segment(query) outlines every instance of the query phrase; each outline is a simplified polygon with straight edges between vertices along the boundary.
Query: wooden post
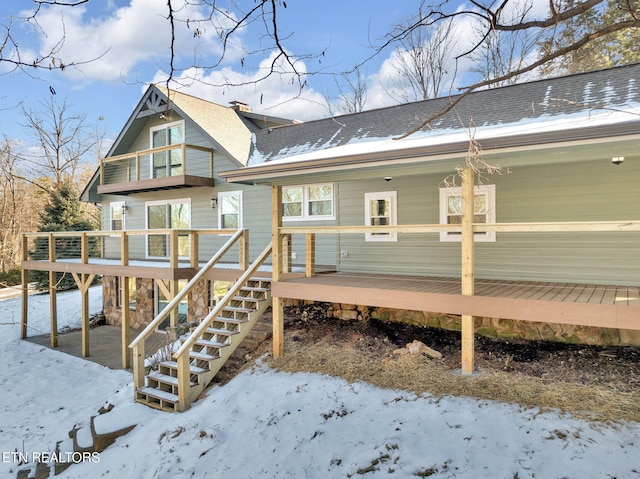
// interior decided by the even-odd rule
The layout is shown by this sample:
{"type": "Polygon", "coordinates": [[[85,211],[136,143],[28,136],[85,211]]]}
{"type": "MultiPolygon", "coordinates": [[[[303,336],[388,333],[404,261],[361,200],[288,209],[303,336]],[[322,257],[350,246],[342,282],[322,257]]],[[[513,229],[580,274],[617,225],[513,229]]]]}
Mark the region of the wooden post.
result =
{"type": "Polygon", "coordinates": [[[138,152],[136,152],[135,159],[135,181],[139,181],[140,179],[140,153],[138,152]]]}
{"type": "MultiPolygon", "coordinates": [[[[82,318],[82,356],[87,358],[90,354],[89,327],[89,304],[88,289],[93,277],[83,273],[81,277],[82,279],[83,287],[81,288],[82,318]]],[[[81,238],[81,258],[82,264],[88,264],[88,238],[86,233],[82,233],[81,238]]]]}
{"type": "MultiPolygon", "coordinates": [[[[55,271],[49,271],[49,285],[50,307],[50,344],[52,348],[58,347],[57,307],[57,290],[56,286],[57,280],[57,276],[55,271]]],[[[55,239],[53,233],[48,233],[48,246],[49,262],[56,262],[56,254],[55,239]]]]}
{"type": "Polygon", "coordinates": [[[122,366],[125,370],[131,367],[130,354],[128,346],[130,342],[130,310],[129,308],[130,296],[129,277],[123,276],[121,279],[121,350],[122,366]]]}
{"type": "MultiPolygon", "coordinates": [[[[182,143],[181,149],[182,161],[183,165],[182,166],[182,175],[187,175],[187,162],[186,147],[186,143],[182,143]]],[[[171,154],[170,151],[169,154],[171,154]]]]}
{"type": "MultiPolygon", "coordinates": [[[[275,282],[282,280],[282,241],[279,230],[282,225],[282,200],[281,198],[282,190],[281,186],[272,186],[272,281],[275,282]]],[[[278,357],[282,355],[284,351],[284,311],[282,298],[273,296],[272,301],[273,343],[273,351],[274,357],[278,357]]]]}
{"type": "MultiPolygon", "coordinates": [[[[22,293],[21,316],[21,339],[26,339],[28,330],[28,293],[29,271],[22,268],[21,278],[22,282],[22,293]]],[[[28,241],[26,235],[22,234],[22,258],[23,262],[28,260],[28,241]]]]}
{"type": "Polygon", "coordinates": [[[239,239],[239,271],[245,271],[249,266],[249,229],[244,229],[242,235],[239,239]]]}
{"type": "Polygon", "coordinates": [[[199,268],[199,236],[197,231],[192,231],[190,235],[190,266],[193,268],[199,268]]]}
{"type": "Polygon", "coordinates": [[[306,253],[305,258],[305,273],[306,277],[311,277],[315,276],[315,256],[316,238],[314,233],[307,233],[305,241],[305,249],[306,253]]]}
{"type": "Polygon", "coordinates": [[[283,272],[290,273],[292,270],[292,234],[282,234],[281,237],[282,244],[281,255],[282,260],[281,263],[281,271],[283,272]]]}
{"type": "MultiPolygon", "coordinates": [[[[461,294],[464,296],[474,296],[474,234],[473,229],[474,207],[474,171],[470,168],[466,168],[462,173],[462,227],[461,250],[461,294]]],[[[462,315],[462,324],[461,330],[462,338],[461,342],[462,354],[462,374],[472,374],[474,370],[474,317],[470,315],[462,315]]]]}
{"type": "MultiPolygon", "coordinates": [[[[131,341],[130,334],[130,313],[129,306],[130,298],[129,277],[121,277],[121,353],[122,365],[125,370],[131,367],[131,355],[128,347],[131,341]]],[[[128,258],[129,254],[129,237],[123,230],[120,237],[121,247],[121,265],[125,267],[129,264],[128,258]]],[[[144,354],[144,345],[142,347],[144,354]]]]}
{"type": "Polygon", "coordinates": [[[137,389],[145,386],[145,353],[144,340],[134,346],[133,351],[133,366],[132,364],[133,374],[134,388],[137,389]]]}
{"type": "Polygon", "coordinates": [[[177,230],[171,230],[169,236],[169,244],[170,264],[170,268],[175,269],[179,267],[179,238],[177,230]]]}
{"type": "MultiPolygon", "coordinates": [[[[177,328],[179,323],[179,307],[175,307],[171,312],[170,317],[170,326],[176,331],[178,330],[174,329],[177,328]]],[[[169,302],[173,300],[177,295],[179,291],[179,282],[176,280],[172,280],[169,285],[170,297],[167,298],[169,302]]]]}
{"type": "Polygon", "coordinates": [[[177,358],[178,395],[178,400],[176,407],[177,412],[183,412],[189,407],[190,403],[189,399],[190,393],[190,379],[189,356],[188,350],[186,353],[177,358]]]}

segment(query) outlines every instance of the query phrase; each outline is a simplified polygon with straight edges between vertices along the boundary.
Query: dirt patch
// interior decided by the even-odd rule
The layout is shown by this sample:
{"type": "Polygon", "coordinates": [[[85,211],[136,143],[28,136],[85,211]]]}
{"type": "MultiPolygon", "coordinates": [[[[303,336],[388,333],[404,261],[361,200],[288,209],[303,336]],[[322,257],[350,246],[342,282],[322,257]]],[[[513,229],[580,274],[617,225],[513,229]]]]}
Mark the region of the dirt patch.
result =
{"type": "Polygon", "coordinates": [[[640,349],[632,347],[604,347],[571,345],[552,342],[496,339],[476,336],[475,347],[476,374],[469,376],[460,374],[460,333],[442,330],[374,320],[366,321],[348,321],[326,318],[320,305],[303,306],[286,309],[285,353],[281,358],[269,360],[273,366],[288,371],[311,371],[342,377],[350,381],[366,381],[383,387],[403,389],[437,396],[460,395],[513,402],[529,407],[558,408],[581,417],[603,420],[640,420],[640,349]],[[443,354],[442,359],[433,359],[424,355],[394,354],[395,350],[402,348],[415,339],[443,354]]]}

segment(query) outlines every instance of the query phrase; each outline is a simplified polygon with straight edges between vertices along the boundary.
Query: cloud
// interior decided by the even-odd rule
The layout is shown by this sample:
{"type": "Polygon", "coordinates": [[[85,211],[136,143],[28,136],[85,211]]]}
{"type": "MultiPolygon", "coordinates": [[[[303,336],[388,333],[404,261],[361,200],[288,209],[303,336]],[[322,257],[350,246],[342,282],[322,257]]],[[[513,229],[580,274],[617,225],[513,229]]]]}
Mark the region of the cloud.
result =
{"type": "MultiPolygon", "coordinates": [[[[41,56],[54,49],[60,48],[57,56],[67,62],[89,62],[67,72],[73,80],[89,80],[118,81],[124,78],[135,80],[144,80],[142,69],[151,65],[153,70],[169,63],[171,32],[166,3],[155,0],[131,0],[128,5],[118,8],[112,7],[104,14],[90,9],[98,6],[55,9],[51,8],[42,10],[38,17],[38,21],[46,35],[40,35],[39,51],[41,56]],[[62,44],[58,46],[59,39],[65,39],[62,44]]],[[[178,66],[182,63],[189,64],[199,52],[206,51],[209,57],[219,56],[222,52],[220,44],[214,28],[202,29],[199,35],[194,35],[195,31],[193,24],[188,25],[184,20],[203,17],[205,12],[190,5],[176,13],[176,35],[174,47],[178,66]]],[[[228,59],[240,55],[242,32],[239,32],[235,42],[225,54],[228,59]]]]}
{"type": "MultiPolygon", "coordinates": [[[[281,59],[277,59],[277,52],[272,52],[269,56],[263,59],[256,68],[245,71],[238,71],[228,67],[220,68],[206,72],[193,68],[185,71],[172,82],[171,87],[192,95],[223,105],[236,100],[250,105],[254,111],[270,115],[306,121],[327,116],[329,110],[324,95],[307,84],[301,88],[301,84],[308,80],[306,65],[301,61],[295,62],[298,74],[294,73],[292,67],[281,59]],[[275,73],[267,74],[275,63],[275,73]]],[[[167,72],[158,71],[153,79],[155,83],[166,82],[167,72]]]]}

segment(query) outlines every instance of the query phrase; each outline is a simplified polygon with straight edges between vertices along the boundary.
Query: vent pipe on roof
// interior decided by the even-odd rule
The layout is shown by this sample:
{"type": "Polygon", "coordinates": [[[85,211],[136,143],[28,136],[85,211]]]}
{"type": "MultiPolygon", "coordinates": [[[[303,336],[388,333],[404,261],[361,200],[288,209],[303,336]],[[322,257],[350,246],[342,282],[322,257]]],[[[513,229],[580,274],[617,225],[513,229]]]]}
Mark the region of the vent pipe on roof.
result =
{"type": "Polygon", "coordinates": [[[252,108],[247,104],[239,101],[232,101],[231,103],[230,101],[231,108],[239,112],[252,112],[252,108]]]}

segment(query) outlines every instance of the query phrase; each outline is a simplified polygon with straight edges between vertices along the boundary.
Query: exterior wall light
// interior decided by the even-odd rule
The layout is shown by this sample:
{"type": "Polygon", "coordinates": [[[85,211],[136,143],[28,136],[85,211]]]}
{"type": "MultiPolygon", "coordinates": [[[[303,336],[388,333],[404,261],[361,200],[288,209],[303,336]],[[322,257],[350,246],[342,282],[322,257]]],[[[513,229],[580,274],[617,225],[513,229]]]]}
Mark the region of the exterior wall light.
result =
{"type": "Polygon", "coordinates": [[[212,209],[216,209],[218,205],[218,201],[216,197],[212,197],[210,201],[211,207],[212,209]]]}
{"type": "Polygon", "coordinates": [[[121,212],[123,216],[125,215],[128,210],[128,205],[127,207],[126,203],[123,203],[121,207],[121,212]]]}

